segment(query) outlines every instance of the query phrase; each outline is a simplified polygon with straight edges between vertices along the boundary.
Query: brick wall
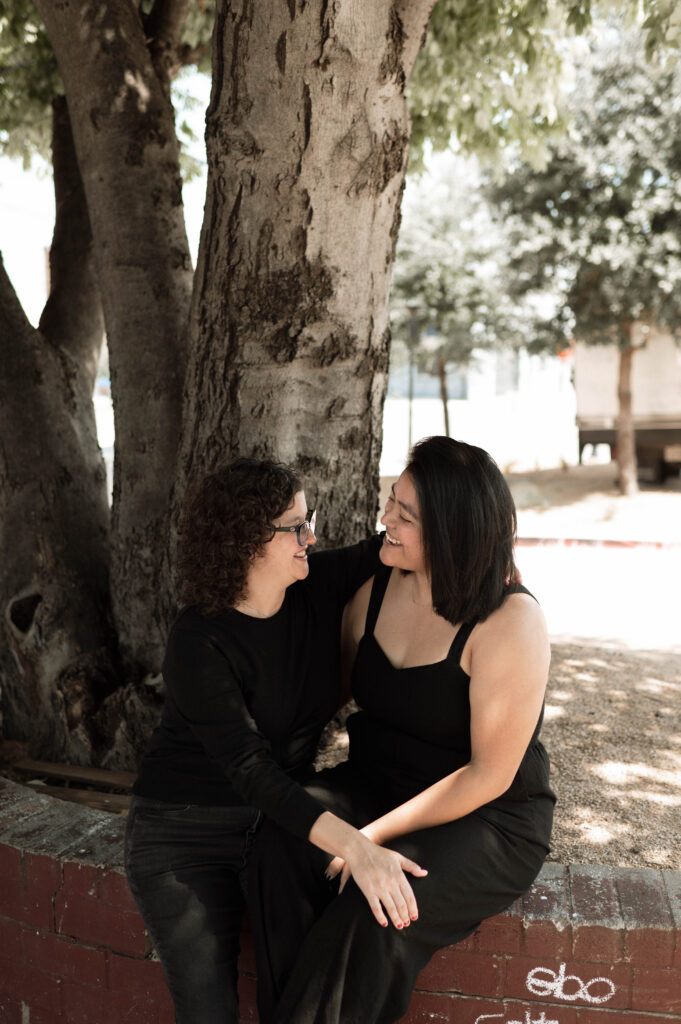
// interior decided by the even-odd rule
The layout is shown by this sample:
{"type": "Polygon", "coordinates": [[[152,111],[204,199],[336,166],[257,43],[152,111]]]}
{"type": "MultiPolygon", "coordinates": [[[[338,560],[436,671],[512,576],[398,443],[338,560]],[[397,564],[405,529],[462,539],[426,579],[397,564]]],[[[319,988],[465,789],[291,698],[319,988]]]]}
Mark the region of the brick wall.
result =
{"type": "MultiPolygon", "coordinates": [[[[489,920],[469,940],[439,953],[421,974],[405,1024],[662,1024],[681,1020],[681,872],[547,864],[530,892],[506,913],[489,920]]],[[[172,1009],[163,978],[126,884],[122,866],[123,819],[52,799],[0,778],[0,1024],[173,1024],[172,1009]]],[[[246,933],[242,958],[241,999],[243,1022],[256,1022],[253,953],[246,933]]]]}

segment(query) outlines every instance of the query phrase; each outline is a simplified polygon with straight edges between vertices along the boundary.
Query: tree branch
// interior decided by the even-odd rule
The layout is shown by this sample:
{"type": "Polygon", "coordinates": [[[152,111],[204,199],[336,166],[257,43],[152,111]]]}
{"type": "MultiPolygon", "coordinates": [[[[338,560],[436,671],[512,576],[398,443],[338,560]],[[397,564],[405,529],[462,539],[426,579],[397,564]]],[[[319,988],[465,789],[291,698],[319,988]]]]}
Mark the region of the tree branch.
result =
{"type": "Polygon", "coordinates": [[[198,65],[210,52],[210,44],[199,44],[193,48],[187,44],[183,44],[178,48],[177,55],[179,66],[186,67],[192,65],[198,65]]]}
{"type": "Polygon", "coordinates": [[[27,330],[33,329],[25,313],[5,268],[1,251],[0,253],[0,343],[4,351],[9,340],[23,336],[27,330]]]}
{"type": "Polygon", "coordinates": [[[398,16],[404,29],[404,42],[402,56],[403,66],[407,79],[410,74],[417,56],[422,46],[427,32],[431,14],[437,0],[395,0],[393,9],[398,16]]]}
{"type": "Polygon", "coordinates": [[[164,90],[168,91],[170,82],[183,64],[188,62],[183,60],[179,43],[182,29],[191,0],[156,0],[150,13],[144,24],[148,40],[148,46],[154,68],[164,90]]]}
{"type": "Polygon", "coordinates": [[[50,293],[40,320],[39,329],[50,343],[69,352],[79,367],[85,369],[88,386],[91,393],[104,332],[104,324],[100,294],[95,275],[92,257],[92,234],[86,200],[75,152],[68,109],[64,96],[57,96],[53,102],[53,128],[52,145],[56,216],[50,255],[50,293]]]}

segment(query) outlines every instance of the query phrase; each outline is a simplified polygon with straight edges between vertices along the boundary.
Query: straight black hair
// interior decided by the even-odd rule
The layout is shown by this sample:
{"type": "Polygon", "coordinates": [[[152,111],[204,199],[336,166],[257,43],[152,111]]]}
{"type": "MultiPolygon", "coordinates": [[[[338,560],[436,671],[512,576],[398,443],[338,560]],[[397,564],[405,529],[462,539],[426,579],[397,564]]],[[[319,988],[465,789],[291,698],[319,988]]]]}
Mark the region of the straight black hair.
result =
{"type": "Polygon", "coordinates": [[[415,487],[419,503],[425,562],[430,575],[433,605],[437,613],[452,623],[484,620],[502,603],[509,580],[514,580],[517,574],[513,554],[517,524],[514,501],[503,475],[490,455],[482,449],[446,436],[434,436],[422,440],[412,447],[406,469],[415,487]]]}

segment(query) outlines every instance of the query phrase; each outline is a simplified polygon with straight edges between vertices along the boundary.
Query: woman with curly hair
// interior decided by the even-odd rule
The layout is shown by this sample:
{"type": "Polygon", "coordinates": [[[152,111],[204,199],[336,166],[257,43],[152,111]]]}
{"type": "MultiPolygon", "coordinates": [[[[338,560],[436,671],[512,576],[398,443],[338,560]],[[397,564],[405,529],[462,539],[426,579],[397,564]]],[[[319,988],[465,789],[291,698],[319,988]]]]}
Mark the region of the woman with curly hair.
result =
{"type": "Polygon", "coordinates": [[[307,556],[314,542],[315,515],[308,511],[301,481],[289,468],[273,462],[241,458],[204,478],[188,494],[181,519],[178,558],[179,593],[183,606],[170,631],[163,668],[166,691],[164,713],[146,751],[135,787],[126,832],[126,869],[130,886],[161,960],[179,1024],[238,1024],[237,960],[244,903],[245,872],[253,839],[263,814],[293,834],[343,858],[369,902],[385,908],[396,926],[417,909],[404,872],[421,873],[407,857],[379,847],[332,813],[302,787],[310,775],[320,733],[340,705],[340,625],[345,603],[378,566],[378,537],[351,547],[307,556]]]}

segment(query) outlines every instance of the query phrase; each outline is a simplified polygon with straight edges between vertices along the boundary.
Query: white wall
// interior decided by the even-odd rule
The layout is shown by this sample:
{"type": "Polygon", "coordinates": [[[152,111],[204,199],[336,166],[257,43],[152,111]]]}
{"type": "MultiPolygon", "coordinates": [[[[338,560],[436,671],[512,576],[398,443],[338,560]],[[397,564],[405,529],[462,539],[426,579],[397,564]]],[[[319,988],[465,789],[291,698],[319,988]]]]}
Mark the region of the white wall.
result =
{"type": "MultiPolygon", "coordinates": [[[[504,471],[557,467],[562,463],[575,464],[578,460],[574,389],[571,382],[572,360],[548,356],[533,356],[520,352],[518,390],[496,395],[496,356],[492,353],[481,353],[469,375],[468,399],[448,402],[450,432],[453,437],[486,448],[504,471]]],[[[381,476],[395,476],[403,468],[409,446],[408,427],[408,400],[404,398],[388,398],[385,405],[383,449],[380,466],[381,476]]],[[[444,433],[443,405],[436,399],[414,399],[412,442],[431,434],[444,433]]]]}
{"type": "MultiPolygon", "coordinates": [[[[634,416],[675,416],[681,419],[681,348],[675,344],[670,334],[653,328],[645,347],[634,354],[632,373],[632,402],[634,416]]],[[[610,417],[613,426],[617,415],[618,351],[615,345],[588,346],[580,342],[575,345],[575,381],[577,389],[577,414],[584,417],[610,417]]],[[[635,344],[640,344],[640,339],[635,337],[635,344]]]]}

